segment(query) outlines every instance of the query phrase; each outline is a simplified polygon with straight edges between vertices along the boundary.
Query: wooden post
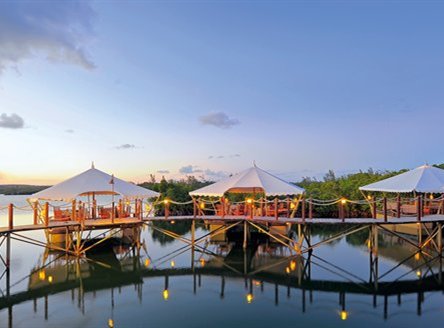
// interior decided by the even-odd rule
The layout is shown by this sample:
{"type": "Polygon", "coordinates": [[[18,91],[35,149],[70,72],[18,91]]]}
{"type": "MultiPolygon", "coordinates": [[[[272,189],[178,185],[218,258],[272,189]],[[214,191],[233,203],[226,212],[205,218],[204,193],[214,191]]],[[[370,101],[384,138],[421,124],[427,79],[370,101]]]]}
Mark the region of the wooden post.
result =
{"type": "Polygon", "coordinates": [[[375,220],[377,217],[377,208],[376,199],[377,198],[373,199],[372,208],[372,215],[375,220]]]}
{"type": "Polygon", "coordinates": [[[341,221],[343,222],[345,221],[344,212],[344,203],[343,205],[342,201],[343,200],[339,201],[339,219],[343,220],[341,221]]]}
{"type": "Polygon", "coordinates": [[[13,204],[9,204],[8,207],[8,222],[9,230],[12,230],[13,228],[13,214],[14,216],[13,211],[14,206],[13,204]]]}
{"type": "Polygon", "coordinates": [[[123,209],[123,201],[121,198],[119,201],[118,208],[119,206],[118,211],[118,217],[121,218],[123,217],[124,210],[123,209]]]}
{"type": "Polygon", "coordinates": [[[195,199],[193,198],[192,197],[193,203],[193,218],[196,219],[197,213],[197,204],[195,199]]]}
{"type": "Polygon", "coordinates": [[[309,200],[309,218],[310,220],[313,219],[313,208],[312,197],[310,197],[309,200]]]}
{"type": "Polygon", "coordinates": [[[37,201],[33,203],[33,224],[36,225],[38,224],[38,203],[37,201]]]}
{"type": "Polygon", "coordinates": [[[261,216],[265,216],[264,213],[264,200],[261,196],[260,201],[260,214],[261,216]]]}
{"type": "Polygon", "coordinates": [[[72,202],[71,218],[72,221],[76,221],[77,217],[76,213],[77,205],[76,207],[76,202],[75,198],[72,202]]]}
{"type": "Polygon", "coordinates": [[[246,249],[247,247],[247,226],[248,228],[247,222],[248,221],[244,220],[244,236],[243,245],[243,249],[246,249]]]}
{"type": "Polygon", "coordinates": [[[422,206],[421,197],[419,194],[417,197],[417,220],[420,221],[421,221],[421,216],[422,206]]]}
{"type": "Polygon", "coordinates": [[[400,218],[401,216],[401,199],[399,193],[397,196],[397,218],[400,218]]]}
{"type": "Polygon", "coordinates": [[[226,217],[225,216],[225,201],[224,197],[221,197],[220,201],[221,203],[221,210],[222,218],[226,217]]]}
{"type": "Polygon", "coordinates": [[[250,219],[253,219],[254,213],[254,199],[252,199],[250,205],[250,219]]]}
{"type": "Polygon", "coordinates": [[[303,222],[305,222],[306,215],[305,211],[306,213],[306,207],[305,196],[302,196],[301,201],[301,217],[303,222]]]}
{"type": "Polygon", "coordinates": [[[383,199],[383,208],[384,222],[387,222],[388,217],[387,212],[387,199],[385,196],[383,199]]]}
{"type": "Polygon", "coordinates": [[[438,250],[440,258],[442,257],[442,225],[441,223],[437,223],[438,229],[437,236],[437,240],[438,250]]]}
{"type": "Polygon", "coordinates": [[[275,220],[278,220],[278,199],[276,196],[274,200],[275,214],[275,220]]]}
{"type": "Polygon", "coordinates": [[[165,219],[168,219],[169,215],[169,201],[167,200],[165,200],[165,219]]]}
{"type": "Polygon", "coordinates": [[[49,224],[49,203],[47,202],[45,202],[44,209],[45,216],[44,217],[44,222],[45,226],[48,226],[49,224]]]}
{"type": "Polygon", "coordinates": [[[288,219],[290,216],[290,200],[288,196],[286,199],[287,212],[286,215],[288,219]]]}

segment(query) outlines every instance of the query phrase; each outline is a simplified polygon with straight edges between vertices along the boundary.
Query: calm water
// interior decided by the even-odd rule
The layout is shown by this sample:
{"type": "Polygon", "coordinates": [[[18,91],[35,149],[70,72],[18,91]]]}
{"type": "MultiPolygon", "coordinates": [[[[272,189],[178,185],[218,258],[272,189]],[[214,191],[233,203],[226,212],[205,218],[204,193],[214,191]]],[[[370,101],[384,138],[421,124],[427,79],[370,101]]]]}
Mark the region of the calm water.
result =
{"type": "MultiPolygon", "coordinates": [[[[132,246],[108,246],[104,251],[86,254],[88,258],[78,259],[53,252],[46,252],[44,248],[11,239],[12,250],[9,299],[6,294],[6,274],[0,279],[0,327],[7,327],[12,322],[14,327],[107,327],[111,319],[115,327],[263,327],[299,327],[303,326],[336,327],[411,327],[430,324],[435,326],[444,320],[444,298],[439,278],[440,265],[430,248],[425,255],[416,256],[414,247],[387,234],[379,233],[378,273],[381,278],[376,289],[375,282],[369,283],[371,275],[370,252],[367,246],[368,229],[316,248],[311,256],[292,256],[288,249],[275,243],[265,241],[244,251],[236,243],[214,240],[203,243],[193,251],[184,243],[165,236],[146,226],[140,233],[142,245],[139,252],[132,246]]],[[[160,225],[190,239],[190,222],[163,223],[160,225]]],[[[312,244],[333,235],[335,231],[313,227],[312,244]]],[[[18,205],[25,204],[24,197],[18,196],[12,197],[0,196],[0,207],[12,201],[18,205]]],[[[21,224],[32,223],[30,212],[17,212],[15,220],[21,224]]],[[[44,232],[38,231],[21,234],[45,242],[44,232]]],[[[208,227],[197,225],[197,236],[208,234],[208,227]]],[[[0,212],[0,226],[6,225],[6,211],[0,212]]],[[[0,252],[5,255],[5,243],[0,252]]],[[[0,262],[0,273],[5,267],[0,262]]]]}

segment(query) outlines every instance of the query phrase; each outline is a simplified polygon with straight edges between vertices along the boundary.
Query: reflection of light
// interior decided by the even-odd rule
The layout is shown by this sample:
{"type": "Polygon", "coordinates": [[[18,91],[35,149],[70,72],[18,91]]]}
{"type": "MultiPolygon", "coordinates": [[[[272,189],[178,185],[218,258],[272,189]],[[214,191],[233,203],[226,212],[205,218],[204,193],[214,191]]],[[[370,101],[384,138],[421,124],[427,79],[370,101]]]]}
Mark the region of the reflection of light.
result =
{"type": "Polygon", "coordinates": [[[249,304],[252,303],[252,302],[254,298],[253,294],[249,293],[246,295],[247,304],[248,302],[249,304]]]}
{"type": "Polygon", "coordinates": [[[200,259],[200,263],[203,268],[205,265],[205,259],[201,258],[203,259],[200,259]]]}
{"type": "Polygon", "coordinates": [[[148,267],[150,265],[150,261],[147,257],[147,259],[145,259],[144,263],[145,267],[148,267]]]}
{"type": "Polygon", "coordinates": [[[287,274],[289,274],[291,270],[290,270],[289,266],[288,268],[287,266],[285,270],[287,274]]]}
{"type": "Polygon", "coordinates": [[[170,221],[171,224],[175,224],[175,221],[173,220],[170,221]]]}
{"type": "Polygon", "coordinates": [[[163,292],[163,296],[164,300],[168,300],[169,296],[169,292],[168,289],[165,289],[163,292]]]}
{"type": "Polygon", "coordinates": [[[175,261],[171,261],[171,263],[170,263],[172,268],[176,267],[175,266],[175,261]]]}
{"type": "Polygon", "coordinates": [[[50,276],[48,276],[48,282],[51,283],[53,282],[53,278],[50,274],[50,276]]]}
{"type": "Polygon", "coordinates": [[[416,261],[419,261],[420,259],[420,253],[416,253],[414,257],[416,261]]]}
{"type": "Polygon", "coordinates": [[[417,276],[420,277],[421,277],[422,272],[420,271],[422,270],[417,270],[416,273],[417,276]]]}
{"type": "Polygon", "coordinates": [[[371,246],[371,241],[369,238],[367,241],[367,246],[370,250],[371,246]]]}
{"type": "Polygon", "coordinates": [[[348,312],[344,310],[343,309],[340,313],[341,320],[347,320],[348,316],[348,312]]]}
{"type": "Polygon", "coordinates": [[[44,280],[46,279],[46,274],[44,270],[40,270],[42,271],[39,271],[38,275],[39,279],[43,281],[44,280]]]}
{"type": "Polygon", "coordinates": [[[261,282],[257,280],[253,280],[254,285],[257,286],[261,286],[261,282]]]}
{"type": "Polygon", "coordinates": [[[290,263],[290,268],[293,272],[295,270],[297,265],[296,262],[297,261],[292,260],[290,263]]]}
{"type": "Polygon", "coordinates": [[[108,326],[109,328],[113,328],[114,327],[114,323],[113,319],[109,319],[108,322],[108,326]]]}

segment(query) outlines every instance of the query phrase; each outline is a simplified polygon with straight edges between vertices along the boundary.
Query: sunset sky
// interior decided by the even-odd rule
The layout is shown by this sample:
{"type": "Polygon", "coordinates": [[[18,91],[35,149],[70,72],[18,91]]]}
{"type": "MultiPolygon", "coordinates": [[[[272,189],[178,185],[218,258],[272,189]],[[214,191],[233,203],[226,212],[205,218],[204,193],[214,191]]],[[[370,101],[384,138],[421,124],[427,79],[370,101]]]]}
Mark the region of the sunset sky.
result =
{"type": "Polygon", "coordinates": [[[329,168],[343,174],[369,168],[380,169],[414,168],[425,163],[443,163],[444,85],[444,2],[350,1],[240,1],[69,1],[0,1],[0,183],[54,183],[88,169],[93,161],[98,168],[127,180],[142,182],[152,173],[159,177],[178,178],[191,174],[213,180],[249,167],[255,161],[260,167],[291,181],[297,181],[303,176],[322,176],[329,168]]]}

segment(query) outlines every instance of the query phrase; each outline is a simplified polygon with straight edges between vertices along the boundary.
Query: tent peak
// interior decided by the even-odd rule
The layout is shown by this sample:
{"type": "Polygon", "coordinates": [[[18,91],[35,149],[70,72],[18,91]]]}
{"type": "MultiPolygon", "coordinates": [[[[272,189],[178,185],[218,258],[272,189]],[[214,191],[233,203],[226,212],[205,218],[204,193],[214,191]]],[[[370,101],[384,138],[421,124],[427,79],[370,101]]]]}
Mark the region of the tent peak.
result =
{"type": "Polygon", "coordinates": [[[94,162],[93,160],[91,163],[91,169],[95,169],[94,162]]]}

